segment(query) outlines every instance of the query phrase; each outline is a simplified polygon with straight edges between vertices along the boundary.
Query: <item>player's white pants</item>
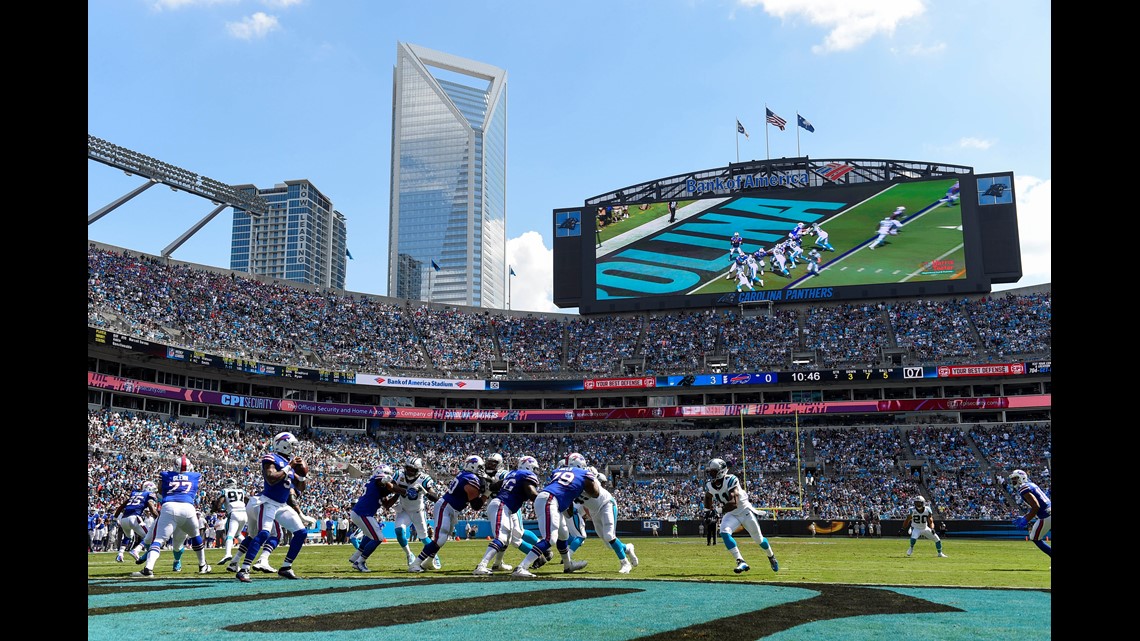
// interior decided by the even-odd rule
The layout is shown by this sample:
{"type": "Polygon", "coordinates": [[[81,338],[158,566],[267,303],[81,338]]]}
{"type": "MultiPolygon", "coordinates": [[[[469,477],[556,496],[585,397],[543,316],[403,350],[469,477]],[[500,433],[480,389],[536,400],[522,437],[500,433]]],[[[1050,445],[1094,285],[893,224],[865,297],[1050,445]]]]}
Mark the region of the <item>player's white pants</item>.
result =
{"type": "Polygon", "coordinates": [[[141,516],[137,515],[120,516],[118,523],[124,535],[121,547],[125,547],[128,538],[133,534],[139,537],[139,546],[146,539],[149,529],[141,516]]]}
{"type": "Polygon", "coordinates": [[[569,537],[569,527],[567,521],[563,516],[556,497],[544,491],[538,494],[534,501],[534,506],[538,523],[538,536],[540,540],[545,539],[552,548],[558,540],[566,541],[569,537]]]}
{"type": "Polygon", "coordinates": [[[394,524],[396,529],[403,528],[407,529],[411,526],[414,526],[418,536],[425,539],[427,535],[427,524],[426,513],[424,509],[414,510],[410,510],[405,508],[397,507],[395,514],[394,524]]]}
{"type": "Polygon", "coordinates": [[[381,521],[375,516],[363,516],[351,510],[350,515],[351,521],[359,528],[365,537],[380,541],[382,537],[381,535],[382,529],[381,521]]]}
{"type": "Polygon", "coordinates": [[[740,270],[737,276],[737,287],[739,288],[747,286],[752,290],[752,279],[743,271],[745,270],[740,270]]]}
{"type": "Polygon", "coordinates": [[[248,501],[246,508],[247,521],[251,535],[256,536],[260,531],[271,532],[274,522],[280,523],[283,528],[293,533],[297,533],[307,529],[297,512],[287,505],[268,498],[263,495],[256,495],[248,501]]]}
{"type": "Polygon", "coordinates": [[[786,271],[786,258],[782,255],[776,254],[773,259],[778,268],[782,271],[786,271]]]}
{"type": "Polygon", "coordinates": [[[441,548],[446,542],[450,536],[452,530],[459,519],[459,514],[442,496],[434,505],[432,511],[436,521],[435,526],[435,538],[433,539],[436,545],[441,548]]]}
{"type": "Polygon", "coordinates": [[[1028,533],[1030,540],[1035,541],[1041,541],[1051,530],[1051,515],[1046,517],[1034,519],[1030,526],[1028,533]]]}
{"type": "Polygon", "coordinates": [[[199,534],[200,529],[195,507],[189,503],[177,502],[163,503],[160,514],[152,532],[152,542],[161,544],[168,540],[172,540],[176,550],[186,538],[191,538],[199,534]],[[181,533],[181,537],[174,536],[181,533]]]}
{"type": "Polygon", "coordinates": [[[235,539],[237,536],[247,524],[247,513],[244,507],[242,508],[236,508],[227,516],[225,532],[226,539],[235,539]]]}
{"type": "Polygon", "coordinates": [[[732,535],[738,527],[743,527],[758,544],[763,540],[763,535],[760,527],[755,515],[748,506],[740,506],[737,509],[723,515],[721,522],[720,533],[732,535]]]}
{"type": "Polygon", "coordinates": [[[489,521],[493,537],[505,546],[519,546],[522,541],[522,527],[517,514],[510,512],[506,506],[497,498],[492,498],[488,503],[486,509],[486,517],[489,521]]]}
{"type": "Polygon", "coordinates": [[[939,542],[940,540],[939,536],[928,526],[923,527],[917,526],[912,524],[910,537],[913,541],[922,538],[929,539],[935,542],[939,542]]]}
{"type": "Polygon", "coordinates": [[[611,496],[608,500],[601,503],[601,505],[587,509],[596,532],[607,544],[616,539],[616,528],[617,514],[616,501],[611,496]]]}

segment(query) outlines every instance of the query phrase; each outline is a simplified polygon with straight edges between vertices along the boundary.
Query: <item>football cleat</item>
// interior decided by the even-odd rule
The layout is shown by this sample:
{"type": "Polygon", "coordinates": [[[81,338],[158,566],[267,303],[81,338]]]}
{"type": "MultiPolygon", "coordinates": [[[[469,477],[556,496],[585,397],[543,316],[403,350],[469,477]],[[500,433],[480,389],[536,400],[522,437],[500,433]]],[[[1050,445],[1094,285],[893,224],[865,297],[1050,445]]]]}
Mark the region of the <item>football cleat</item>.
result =
{"type": "Polygon", "coordinates": [[[636,555],[634,549],[634,544],[626,544],[624,550],[632,566],[633,567],[637,567],[639,563],[638,557],[636,555]]]}
{"type": "Polygon", "coordinates": [[[241,569],[237,571],[236,578],[240,581],[246,583],[250,583],[252,580],[250,576],[249,571],[245,569],[241,569]]]}
{"type": "Polygon", "coordinates": [[[535,578],[535,575],[527,570],[519,566],[511,574],[512,577],[535,578]]]}
{"type": "MultiPolygon", "coordinates": [[[[140,557],[134,550],[130,550],[128,553],[132,556],[136,563],[139,561],[140,557]]],[[[145,559],[145,555],[144,554],[141,558],[145,559]]]]}
{"type": "Polygon", "coordinates": [[[491,569],[495,571],[509,571],[513,570],[514,565],[503,563],[499,563],[493,565],[491,569]]]}
{"type": "Polygon", "coordinates": [[[425,572],[425,569],[421,565],[418,560],[408,565],[408,572],[419,573],[425,572]]]}
{"type": "Polygon", "coordinates": [[[564,573],[572,573],[579,570],[584,569],[588,565],[588,561],[584,560],[579,561],[570,561],[564,565],[564,573]]]}
{"type": "Polygon", "coordinates": [[[280,576],[289,579],[299,579],[299,577],[295,574],[290,566],[283,566],[276,572],[280,576]]]}
{"type": "Polygon", "coordinates": [[[476,576],[487,576],[492,575],[492,571],[485,566],[479,565],[473,570],[472,574],[476,576]]]}
{"type": "Polygon", "coordinates": [[[137,578],[154,578],[154,572],[150,569],[145,567],[140,570],[132,573],[131,576],[137,578]]]}
{"type": "Polygon", "coordinates": [[[173,571],[176,572],[181,572],[182,570],[182,564],[180,560],[175,560],[173,563],[173,571]]]}
{"type": "Polygon", "coordinates": [[[779,565],[777,560],[775,556],[769,558],[771,569],[775,572],[779,572],[779,565]]]}
{"type": "Polygon", "coordinates": [[[208,564],[199,566],[199,574],[206,574],[211,573],[213,567],[208,564]]]}
{"type": "Polygon", "coordinates": [[[906,553],[907,558],[908,557],[912,556],[913,550],[913,548],[909,548],[906,553]]]}
{"type": "Polygon", "coordinates": [[[226,567],[226,571],[233,572],[237,572],[239,568],[239,563],[238,559],[233,559],[226,567]]]}
{"type": "Polygon", "coordinates": [[[225,564],[232,560],[234,556],[230,555],[225,555],[219,562],[219,564],[225,564]]]}
{"type": "Polygon", "coordinates": [[[629,574],[633,566],[628,559],[623,559],[620,567],[618,571],[621,574],[629,574]]]}
{"type": "Polygon", "coordinates": [[[432,556],[432,567],[437,570],[442,569],[442,563],[438,556],[432,556]]]}
{"type": "Polygon", "coordinates": [[[940,551],[937,555],[938,558],[947,558],[947,555],[941,552],[940,551]]]}
{"type": "Polygon", "coordinates": [[[532,563],[531,567],[534,569],[538,569],[547,563],[547,559],[544,556],[541,555],[532,563]]]}
{"type": "Polygon", "coordinates": [[[124,561],[123,556],[121,553],[117,555],[115,561],[120,563],[124,561]]]}
{"type": "Polygon", "coordinates": [[[135,562],[135,564],[141,564],[145,563],[147,556],[146,552],[140,556],[136,557],[135,562]]]}
{"type": "Polygon", "coordinates": [[[366,566],[366,561],[362,559],[362,560],[355,562],[353,566],[357,571],[366,573],[371,572],[371,569],[366,566]]]}
{"type": "Polygon", "coordinates": [[[276,569],[272,568],[269,564],[267,560],[262,560],[252,566],[252,569],[257,570],[261,572],[268,573],[273,573],[277,571],[276,569]]]}
{"type": "Polygon", "coordinates": [[[734,567],[734,572],[738,574],[745,572],[750,570],[750,566],[742,559],[737,562],[735,569],[734,567]]]}
{"type": "Polygon", "coordinates": [[[416,555],[411,552],[407,552],[407,558],[406,562],[410,565],[411,563],[415,562],[416,558],[417,558],[416,555]]]}

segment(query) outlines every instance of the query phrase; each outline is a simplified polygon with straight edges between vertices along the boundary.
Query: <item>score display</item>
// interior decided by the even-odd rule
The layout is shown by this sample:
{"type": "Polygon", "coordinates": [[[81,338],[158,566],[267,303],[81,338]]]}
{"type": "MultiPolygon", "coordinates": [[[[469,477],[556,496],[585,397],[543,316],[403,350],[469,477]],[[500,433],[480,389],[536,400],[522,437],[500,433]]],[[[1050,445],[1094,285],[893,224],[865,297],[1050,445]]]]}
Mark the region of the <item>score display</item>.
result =
{"type": "Polygon", "coordinates": [[[912,366],[908,367],[878,368],[859,368],[824,370],[713,374],[694,375],[687,385],[684,376],[658,377],[658,386],[716,386],[739,385],[790,384],[803,384],[864,381],[873,382],[911,380],[930,378],[938,378],[938,368],[929,366],[912,366]]]}

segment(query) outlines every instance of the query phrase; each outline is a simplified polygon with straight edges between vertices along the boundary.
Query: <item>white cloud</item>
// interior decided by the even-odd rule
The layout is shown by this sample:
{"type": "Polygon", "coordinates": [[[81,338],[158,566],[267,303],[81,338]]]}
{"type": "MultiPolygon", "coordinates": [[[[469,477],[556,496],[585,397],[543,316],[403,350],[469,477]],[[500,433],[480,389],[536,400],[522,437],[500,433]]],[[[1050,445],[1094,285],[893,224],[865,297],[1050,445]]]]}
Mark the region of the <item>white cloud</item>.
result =
{"type": "Polygon", "coordinates": [[[992,141],[969,137],[959,139],[958,146],[965,149],[970,149],[987,150],[993,145],[992,141]]]}
{"type": "Polygon", "coordinates": [[[208,6],[222,4],[232,4],[238,2],[238,0],[155,0],[153,7],[158,10],[178,10],[184,8],[196,6],[208,6]]]}
{"type": "Polygon", "coordinates": [[[261,0],[262,4],[272,8],[276,8],[283,9],[302,4],[305,0],[261,0]]]}
{"type": "Polygon", "coordinates": [[[510,279],[510,307],[512,311],[530,311],[568,313],[553,304],[553,250],[545,247],[542,235],[536,231],[527,231],[517,238],[507,239],[506,252],[507,263],[514,269],[516,276],[510,279]]]}
{"type": "Polygon", "coordinates": [[[1051,283],[1051,179],[1041,179],[1031,176],[1019,176],[1015,174],[1014,178],[1023,276],[1017,284],[994,285],[994,291],[1051,283]]]}
{"type": "Polygon", "coordinates": [[[258,12],[237,22],[226,22],[226,31],[232,36],[239,39],[248,40],[265,37],[269,33],[280,28],[279,20],[274,16],[268,15],[262,12],[258,12]]]}
{"type": "Polygon", "coordinates": [[[892,35],[900,22],[923,14],[926,8],[921,0],[737,0],[742,5],[748,7],[762,6],[765,12],[782,20],[804,17],[810,24],[830,29],[822,44],[811,47],[814,53],[826,53],[851,50],[878,35],[892,35]]]}

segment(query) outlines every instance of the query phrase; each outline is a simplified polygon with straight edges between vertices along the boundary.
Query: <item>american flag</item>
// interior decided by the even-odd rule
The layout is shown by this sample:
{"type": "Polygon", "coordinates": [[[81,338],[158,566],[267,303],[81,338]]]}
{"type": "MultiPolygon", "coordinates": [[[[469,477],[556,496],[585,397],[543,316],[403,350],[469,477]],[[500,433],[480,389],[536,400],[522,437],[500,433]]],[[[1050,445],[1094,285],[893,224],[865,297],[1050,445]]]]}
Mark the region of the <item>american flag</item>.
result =
{"type": "Polygon", "coordinates": [[[781,130],[785,130],[786,120],[777,115],[770,109],[766,108],[766,122],[776,126],[781,130]]]}

